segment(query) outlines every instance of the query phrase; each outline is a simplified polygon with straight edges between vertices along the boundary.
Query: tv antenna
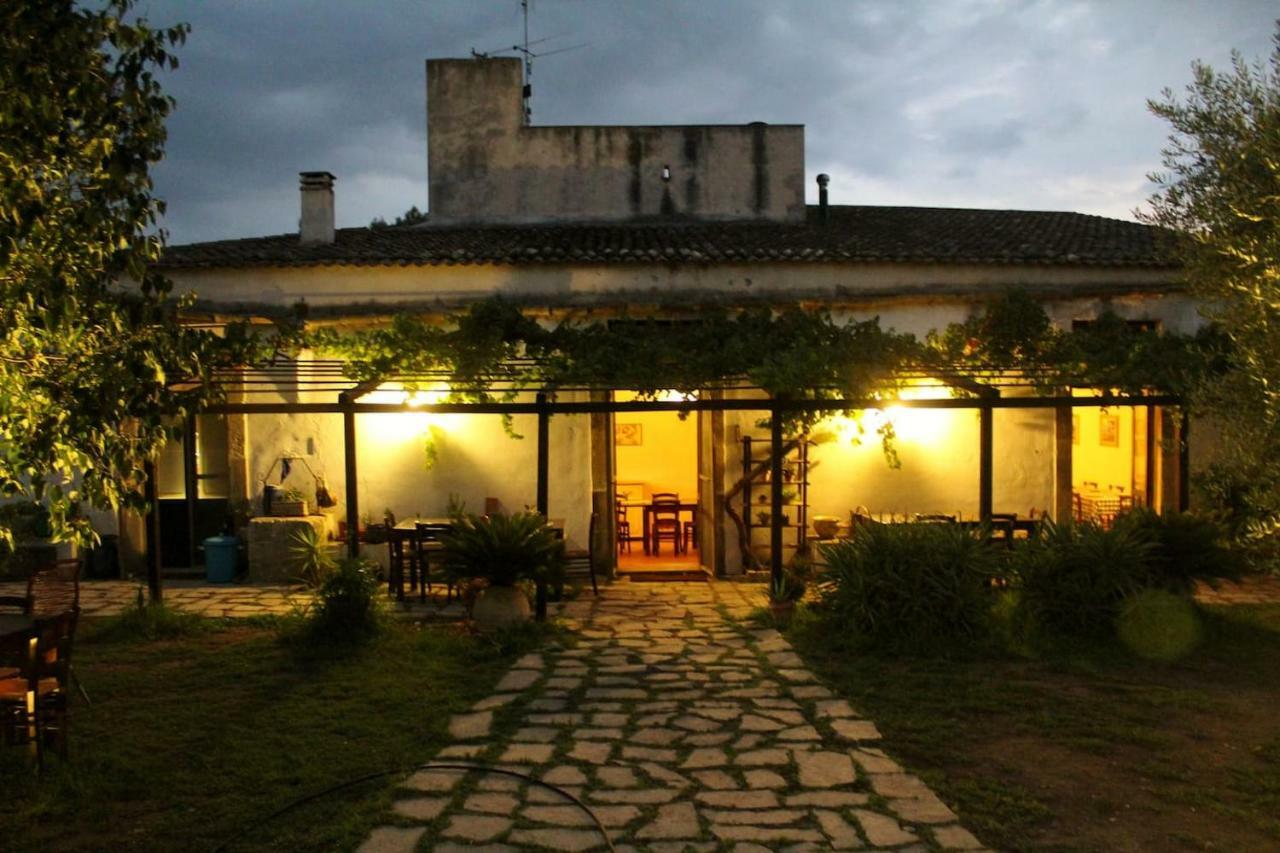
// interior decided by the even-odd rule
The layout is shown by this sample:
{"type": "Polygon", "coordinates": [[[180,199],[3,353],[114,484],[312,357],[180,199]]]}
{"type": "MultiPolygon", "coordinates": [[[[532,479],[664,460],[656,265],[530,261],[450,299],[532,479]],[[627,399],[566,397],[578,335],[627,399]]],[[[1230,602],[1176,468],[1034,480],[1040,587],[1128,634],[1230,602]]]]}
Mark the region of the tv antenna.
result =
{"type": "Polygon", "coordinates": [[[587,46],[589,41],[559,48],[535,52],[532,47],[563,37],[563,33],[529,41],[529,19],[531,7],[531,0],[520,0],[523,22],[523,44],[483,52],[472,49],[472,56],[476,58],[487,58],[492,55],[513,52],[523,55],[524,81],[522,92],[524,120],[526,125],[531,124],[532,110],[531,105],[533,58],[546,57],[578,49],[587,46]]]}

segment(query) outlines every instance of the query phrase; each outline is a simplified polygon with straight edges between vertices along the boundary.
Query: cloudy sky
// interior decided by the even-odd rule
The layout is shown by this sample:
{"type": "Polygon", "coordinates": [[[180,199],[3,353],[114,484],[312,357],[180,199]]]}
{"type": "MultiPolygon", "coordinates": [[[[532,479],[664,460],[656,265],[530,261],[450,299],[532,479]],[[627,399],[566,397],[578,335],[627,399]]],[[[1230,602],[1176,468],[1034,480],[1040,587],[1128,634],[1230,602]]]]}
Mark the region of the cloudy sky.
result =
{"type": "MultiPolygon", "coordinates": [[[[832,203],[956,206],[1074,210],[1129,219],[1150,191],[1144,175],[1156,168],[1167,128],[1145,111],[1145,99],[1189,82],[1191,59],[1225,67],[1233,47],[1253,59],[1267,54],[1278,8],[1274,0],[1099,0],[556,0],[533,0],[530,29],[535,51],[585,46],[535,60],[533,118],[537,124],[804,123],[809,191],[818,172],[830,173],[832,203]]],[[[170,203],[166,224],[173,243],[289,232],[298,228],[297,172],[324,169],[336,174],[338,225],[366,225],[375,215],[391,219],[412,205],[426,208],[425,59],[509,48],[522,39],[519,0],[140,0],[138,10],[156,24],[191,23],[179,70],[163,78],[179,105],[171,120],[167,159],[155,170],[158,193],[170,203]]]]}

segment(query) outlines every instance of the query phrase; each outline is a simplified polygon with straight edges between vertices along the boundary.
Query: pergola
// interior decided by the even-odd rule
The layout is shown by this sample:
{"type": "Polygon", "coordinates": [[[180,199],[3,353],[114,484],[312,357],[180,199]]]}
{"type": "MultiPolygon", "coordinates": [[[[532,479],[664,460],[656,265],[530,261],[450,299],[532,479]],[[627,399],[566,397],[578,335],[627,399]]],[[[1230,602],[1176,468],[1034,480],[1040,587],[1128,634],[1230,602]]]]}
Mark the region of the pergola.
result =
{"type": "MultiPolygon", "coordinates": [[[[769,393],[739,380],[712,383],[681,399],[615,399],[614,391],[643,390],[612,384],[542,386],[510,378],[533,363],[511,362],[511,371],[498,375],[469,376],[462,382],[447,370],[387,375],[361,381],[350,377],[350,366],[339,360],[284,361],[259,367],[219,371],[214,377],[226,402],[205,407],[201,413],[252,415],[333,414],[342,415],[348,554],[358,555],[359,501],[356,415],[365,414],[411,413],[497,415],[536,415],[536,509],[545,516],[549,508],[549,425],[552,415],[654,412],[759,412],[769,415],[772,507],[782,505],[784,421],[789,414],[819,415],[889,407],[977,411],[979,417],[978,500],[980,520],[990,521],[992,513],[994,457],[994,414],[997,409],[1054,409],[1059,444],[1065,434],[1069,452],[1058,456],[1058,481],[1070,484],[1071,409],[1098,406],[1184,407],[1181,397],[1161,393],[1119,394],[1099,389],[1100,396],[1078,396],[1070,388],[1046,386],[1033,374],[1003,370],[947,369],[929,368],[887,376],[884,391],[873,396],[847,397],[834,388],[808,389],[794,397],[769,393]],[[409,388],[450,386],[454,399],[445,401],[364,402],[360,399],[388,384],[409,388]],[[895,391],[913,382],[947,386],[956,396],[922,399],[900,396],[895,391]],[[266,396],[326,397],[331,399],[296,401],[262,400],[266,396]],[[561,400],[571,393],[589,400],[561,400]]],[[[1183,407],[1179,421],[1178,508],[1187,509],[1187,416],[1183,407]]],[[[772,578],[783,575],[783,526],[781,512],[772,512],[770,531],[772,578]]],[[[159,548],[148,548],[148,572],[153,595],[160,593],[159,548]]],[[[195,483],[187,483],[188,518],[194,519],[195,483]]],[[[158,516],[153,515],[147,537],[158,543],[158,516]]],[[[148,499],[154,501],[154,481],[151,477],[148,499]]],[[[189,421],[188,437],[194,434],[194,420],[189,421]]]]}

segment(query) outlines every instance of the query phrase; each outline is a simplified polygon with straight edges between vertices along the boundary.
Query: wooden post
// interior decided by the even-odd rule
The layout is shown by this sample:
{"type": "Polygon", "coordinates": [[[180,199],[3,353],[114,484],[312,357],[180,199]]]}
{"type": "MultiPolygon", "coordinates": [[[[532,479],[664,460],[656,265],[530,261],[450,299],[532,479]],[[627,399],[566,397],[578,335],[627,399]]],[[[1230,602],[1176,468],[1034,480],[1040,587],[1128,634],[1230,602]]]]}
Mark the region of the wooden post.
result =
{"type": "Polygon", "coordinates": [[[344,400],[348,407],[343,413],[343,442],[345,477],[345,499],[347,524],[346,541],[348,558],[357,559],[360,553],[359,536],[359,521],[360,517],[358,497],[357,441],[355,415],[354,411],[350,407],[350,401],[344,400]]]}
{"type": "MultiPolygon", "coordinates": [[[[549,428],[550,414],[546,407],[548,396],[540,391],[534,398],[538,407],[537,418],[537,471],[536,500],[537,510],[544,519],[548,519],[549,493],[548,483],[549,469],[549,428]]],[[[547,613],[547,591],[545,582],[539,581],[536,587],[535,616],[538,621],[544,621],[547,613]]]]}
{"type": "Polygon", "coordinates": [[[783,575],[783,539],[784,531],[782,526],[783,458],[782,407],[775,401],[770,411],[771,441],[770,469],[772,513],[770,535],[771,548],[770,561],[771,583],[775,586],[781,582],[783,575]]]}
{"type": "Polygon", "coordinates": [[[1179,426],[1178,467],[1178,507],[1180,512],[1187,512],[1190,508],[1190,461],[1189,428],[1190,421],[1188,409],[1184,406],[1180,410],[1179,426]]]}
{"type": "Polygon", "coordinates": [[[1070,523],[1074,517],[1072,482],[1073,440],[1073,410],[1067,406],[1060,406],[1055,409],[1055,458],[1053,515],[1055,523],[1061,525],[1070,523]]]}
{"type": "Polygon", "coordinates": [[[985,402],[979,408],[980,424],[979,487],[979,512],[980,520],[985,523],[990,522],[993,509],[993,418],[994,408],[985,402]]]}
{"type": "MultiPolygon", "coordinates": [[[[619,546],[618,540],[615,481],[611,438],[612,416],[606,412],[594,412],[590,414],[592,510],[597,520],[594,539],[588,543],[595,566],[610,578],[614,577],[619,546]]],[[[610,398],[610,391],[590,391],[591,401],[607,403],[610,398]]]]}
{"type": "MultiPolygon", "coordinates": [[[[712,556],[710,567],[716,577],[724,577],[726,572],[725,547],[725,459],[725,421],[724,412],[711,412],[711,447],[712,497],[710,502],[711,512],[702,523],[700,543],[705,541],[711,546],[712,556]]],[[[719,398],[723,392],[713,391],[711,395],[713,399],[719,398]]]]}
{"type": "Polygon", "coordinates": [[[159,518],[155,462],[149,460],[144,463],[145,480],[144,489],[144,497],[147,503],[147,512],[145,521],[146,563],[150,600],[154,603],[161,603],[163,599],[163,584],[161,570],[161,528],[159,518]]]}
{"type": "Polygon", "coordinates": [[[196,416],[192,413],[186,417],[184,425],[183,449],[184,496],[186,528],[188,543],[188,569],[195,569],[197,562],[196,524],[198,501],[197,456],[197,429],[196,416]]]}

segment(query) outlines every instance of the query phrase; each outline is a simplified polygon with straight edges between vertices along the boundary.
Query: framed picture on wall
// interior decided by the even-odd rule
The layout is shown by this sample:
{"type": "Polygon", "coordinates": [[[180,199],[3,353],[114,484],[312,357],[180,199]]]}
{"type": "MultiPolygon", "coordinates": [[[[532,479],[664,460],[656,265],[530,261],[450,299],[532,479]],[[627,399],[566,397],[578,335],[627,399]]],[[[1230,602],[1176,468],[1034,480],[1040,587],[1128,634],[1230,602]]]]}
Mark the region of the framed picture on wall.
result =
{"type": "Polygon", "coordinates": [[[1120,420],[1118,415],[1101,413],[1099,424],[1099,445],[1106,447],[1119,447],[1120,420]]]}
{"type": "Polygon", "coordinates": [[[643,442],[642,439],[642,424],[638,423],[622,423],[620,422],[615,424],[615,442],[617,446],[641,446],[643,442]]]}
{"type": "Polygon", "coordinates": [[[1080,414],[1072,414],[1072,445],[1080,445],[1081,424],[1080,414]]]}

